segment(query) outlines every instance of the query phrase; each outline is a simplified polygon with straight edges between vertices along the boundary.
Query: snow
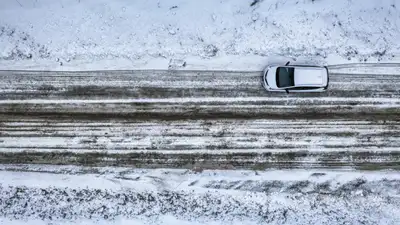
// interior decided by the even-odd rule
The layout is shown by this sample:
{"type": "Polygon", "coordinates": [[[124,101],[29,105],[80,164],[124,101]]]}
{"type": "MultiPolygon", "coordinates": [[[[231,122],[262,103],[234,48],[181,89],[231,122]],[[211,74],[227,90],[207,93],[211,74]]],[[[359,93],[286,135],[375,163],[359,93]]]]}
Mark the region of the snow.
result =
{"type": "Polygon", "coordinates": [[[332,73],[341,74],[354,74],[352,75],[361,74],[369,74],[390,75],[399,75],[400,73],[400,64],[398,63],[372,63],[364,64],[366,63],[362,64],[352,64],[350,67],[347,63],[347,65],[338,65],[330,66],[328,70],[332,73]]]}
{"type": "MultiPolygon", "coordinates": [[[[10,225],[23,225],[27,224],[32,225],[88,225],[126,225],[130,224],[137,225],[149,225],[153,224],[162,225],[178,225],[176,224],[183,225],[219,225],[224,224],[216,221],[210,222],[200,222],[190,221],[178,219],[172,216],[160,216],[157,222],[151,221],[147,221],[144,219],[141,220],[137,219],[132,219],[118,218],[112,221],[108,220],[99,220],[95,221],[91,220],[67,221],[59,222],[52,222],[50,223],[46,221],[40,220],[25,220],[12,220],[4,218],[0,218],[0,223],[10,225]]],[[[250,221],[234,221],[229,224],[236,225],[256,225],[257,223],[250,221]]]]}
{"type": "MultiPolygon", "coordinates": [[[[18,100],[0,100],[0,104],[43,104],[41,105],[50,104],[98,104],[105,103],[109,104],[128,103],[200,103],[235,103],[243,101],[244,102],[260,102],[264,101],[269,102],[281,102],[283,98],[277,97],[237,97],[233,98],[225,97],[203,97],[193,98],[189,97],[187,98],[184,97],[180,98],[162,98],[152,99],[148,98],[140,99],[111,99],[89,100],[74,99],[70,100],[59,100],[61,99],[54,100],[40,99],[18,100]]],[[[391,106],[396,107],[400,100],[393,98],[374,98],[348,97],[344,98],[336,97],[309,97],[304,99],[292,97],[285,97],[285,101],[302,102],[334,102],[346,103],[350,101],[364,104],[368,103],[372,105],[378,104],[382,106],[390,107],[391,106]]],[[[274,107],[292,107],[289,105],[274,105],[274,107]]],[[[246,106],[240,105],[241,108],[246,106]]]]}
{"type": "MultiPolygon", "coordinates": [[[[332,74],[334,95],[319,98],[273,97],[256,97],[249,94],[239,98],[202,96],[201,92],[191,98],[172,98],[148,99],[128,96],[122,99],[58,99],[44,98],[19,100],[3,99],[0,103],[2,111],[13,104],[27,105],[38,104],[51,108],[53,104],[76,104],[64,108],[100,104],[163,103],[162,108],[169,104],[222,103],[242,109],[258,109],[264,107],[286,109],[304,105],[315,105],[320,111],[335,105],[356,104],[353,108],[362,111],[368,108],[398,108],[396,82],[389,87],[384,87],[387,80],[395,81],[400,73],[400,7],[395,0],[337,1],[317,0],[219,0],[186,1],[182,0],[118,0],[30,0],[0,1],[0,70],[50,70],[71,71],[90,70],[129,70],[152,69],[151,74],[124,72],[128,78],[115,79],[121,71],[101,77],[97,73],[57,74],[27,74],[14,80],[9,78],[18,73],[5,75],[0,93],[34,93],[54,84],[52,91],[57,92],[57,88],[83,84],[137,87],[219,87],[224,93],[234,87],[250,88],[259,82],[254,79],[259,73],[251,73],[216,75],[211,73],[201,81],[196,73],[173,74],[180,79],[153,79],[171,76],[159,70],[211,70],[260,71],[268,64],[278,64],[289,60],[296,64],[309,63],[328,65],[332,74]],[[362,92],[354,97],[348,94],[355,89],[362,92]],[[243,101],[254,105],[231,104],[243,101]]],[[[400,176],[398,171],[308,170],[224,171],[204,170],[198,167],[193,170],[112,168],[36,165],[0,165],[0,224],[68,225],[77,224],[162,224],[166,225],[279,224],[400,224],[400,176]]],[[[205,153],[209,155],[223,155],[229,152],[275,153],[306,150],[310,153],[368,152],[373,150],[378,156],[365,155],[368,159],[355,159],[355,163],[366,160],[374,167],[376,162],[396,163],[389,153],[398,151],[398,122],[339,121],[331,120],[309,122],[304,120],[288,121],[257,120],[237,123],[223,122],[208,125],[201,121],[178,121],[162,124],[156,121],[145,121],[135,124],[112,121],[107,122],[62,122],[37,120],[25,121],[16,119],[15,123],[5,118],[1,123],[0,150],[6,153],[29,150],[43,152],[50,151],[127,153],[131,145],[140,146],[132,151],[172,154],[168,160],[179,161],[179,154],[205,153]],[[225,145],[236,149],[209,151],[210,143],[225,145]],[[251,133],[257,139],[246,139],[245,131],[251,133]],[[268,149],[271,144],[276,147],[290,147],[290,149],[268,149]],[[286,140],[282,133],[290,133],[294,138],[286,140]],[[377,154],[388,152],[387,157],[377,154]]],[[[297,157],[305,165],[327,159],[314,157],[297,157]]],[[[269,158],[238,158],[235,162],[253,161],[270,162],[269,158]]],[[[122,113],[142,109],[120,108],[122,113]]],[[[338,158],[336,162],[348,161],[352,164],[352,159],[338,158]]],[[[209,107],[221,108],[221,104],[209,107]]]]}
{"type": "Polygon", "coordinates": [[[236,170],[218,171],[208,170],[198,173],[189,170],[112,168],[108,167],[99,168],[89,167],[30,165],[1,165],[0,170],[1,181],[0,190],[0,222],[8,224],[48,224],[122,224],[133,222],[137,224],[163,224],[167,225],[176,223],[190,225],[205,224],[216,225],[228,223],[239,224],[338,224],[344,223],[359,224],[398,224],[399,220],[400,175],[395,171],[385,171],[367,172],[335,170],[276,170],[258,171],[236,170]]]}
{"type": "MultiPolygon", "coordinates": [[[[23,118],[12,118],[2,121],[0,143],[0,151],[5,152],[45,152],[64,151],[82,154],[92,152],[123,154],[136,153],[158,153],[178,156],[184,154],[203,154],[221,156],[231,153],[261,154],[266,153],[274,154],[296,152],[307,152],[318,158],[318,154],[329,153],[337,154],[344,151],[354,152],[372,152],[376,153],[389,152],[397,152],[400,141],[399,136],[400,122],[396,121],[328,120],[271,120],[267,119],[239,120],[227,119],[211,120],[188,120],[166,121],[153,120],[147,121],[112,120],[98,121],[76,121],[55,119],[23,118]]],[[[268,157],[256,160],[262,161],[277,160],[268,157]]]]}
{"type": "Polygon", "coordinates": [[[67,166],[31,165],[0,165],[0,175],[3,179],[1,183],[4,186],[20,186],[40,188],[50,187],[69,188],[76,189],[89,187],[95,189],[121,190],[126,188],[133,189],[140,191],[153,190],[162,190],[170,188],[177,190],[189,191],[193,187],[201,187],[216,181],[221,182],[228,182],[239,181],[244,182],[255,181],[261,183],[267,181],[274,181],[291,182],[307,180],[318,183],[330,182],[333,186],[338,186],[354,180],[361,179],[370,182],[375,182],[383,179],[390,180],[400,180],[400,174],[395,171],[365,171],[343,170],[323,170],[325,169],[313,170],[300,169],[294,170],[267,170],[263,171],[235,170],[205,170],[201,173],[196,173],[183,169],[135,169],[123,167],[89,167],[67,166]],[[163,183],[162,187],[156,184],[153,180],[158,180],[158,183],[163,183]],[[195,181],[196,185],[190,185],[195,181]]]}
{"type": "Polygon", "coordinates": [[[133,1],[123,0],[118,1],[100,0],[37,0],[33,1],[0,1],[0,69],[76,70],[125,69],[206,69],[261,70],[266,64],[290,60],[298,62],[312,62],[320,64],[333,64],[355,62],[399,62],[400,45],[398,41],[400,34],[400,9],[395,0],[385,0],[379,1],[369,0],[361,2],[344,0],[333,1],[289,0],[285,1],[275,0],[254,1],[230,0],[217,1],[213,0],[193,1],[173,0],[166,1],[146,0],[133,1]]]}

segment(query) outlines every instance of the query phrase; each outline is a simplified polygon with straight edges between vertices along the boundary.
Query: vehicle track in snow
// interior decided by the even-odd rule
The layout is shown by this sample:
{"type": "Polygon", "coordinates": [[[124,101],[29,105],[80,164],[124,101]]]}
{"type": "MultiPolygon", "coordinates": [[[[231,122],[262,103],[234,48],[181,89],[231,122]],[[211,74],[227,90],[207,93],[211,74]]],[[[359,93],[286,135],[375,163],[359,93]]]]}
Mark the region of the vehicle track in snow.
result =
{"type": "Polygon", "coordinates": [[[13,116],[0,119],[0,163],[33,163],[68,164],[98,166],[125,166],[158,168],[162,167],[183,168],[221,168],[230,169],[234,168],[249,169],[280,168],[337,168],[348,167],[362,169],[400,169],[400,121],[360,121],[338,120],[238,120],[229,119],[217,120],[183,120],[179,121],[141,120],[104,120],[44,119],[13,116]]]}
{"type": "Polygon", "coordinates": [[[398,120],[400,113],[400,76],[395,74],[374,75],[370,74],[352,74],[334,67],[331,72],[329,91],[321,93],[303,93],[299,94],[273,93],[266,92],[261,86],[261,72],[182,71],[103,71],[81,72],[46,72],[4,71],[0,72],[0,77],[2,81],[0,85],[0,113],[4,114],[54,117],[65,116],[81,116],[103,118],[118,118],[123,117],[145,119],[174,119],[241,118],[264,118],[285,119],[289,118],[352,119],[358,118],[371,119],[385,119],[398,120]]]}
{"type": "MultiPolygon", "coordinates": [[[[100,71],[78,72],[43,72],[21,71],[0,71],[0,87],[1,93],[0,100],[47,99],[126,99],[171,98],[182,98],[235,97],[272,97],[287,98],[287,93],[274,93],[266,92],[261,86],[261,71],[252,72],[196,71],[147,71],[100,71]]],[[[320,97],[349,98],[398,98],[400,94],[400,71],[395,74],[351,74],[334,67],[331,71],[329,91],[321,93],[315,93],[289,94],[297,98],[320,97]]]]}
{"type": "Polygon", "coordinates": [[[315,167],[320,168],[400,169],[400,73],[397,69],[377,75],[370,73],[358,74],[344,66],[332,66],[329,91],[323,93],[303,94],[268,93],[261,86],[261,72],[185,71],[117,71],[59,72],[0,71],[0,152],[0,163],[32,163],[67,164],[105,166],[120,165],[139,167],[208,168],[250,168],[254,169],[315,167]]]}

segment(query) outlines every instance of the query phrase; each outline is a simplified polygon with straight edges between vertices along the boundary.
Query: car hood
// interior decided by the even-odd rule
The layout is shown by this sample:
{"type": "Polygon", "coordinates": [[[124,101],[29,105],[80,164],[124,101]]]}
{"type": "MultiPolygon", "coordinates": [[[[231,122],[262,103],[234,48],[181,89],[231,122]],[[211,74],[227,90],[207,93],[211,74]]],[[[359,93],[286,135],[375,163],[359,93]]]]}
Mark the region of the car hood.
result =
{"type": "Polygon", "coordinates": [[[277,67],[272,67],[270,68],[269,69],[267,75],[267,80],[266,78],[269,87],[275,89],[277,88],[276,81],[276,73],[277,67]]]}

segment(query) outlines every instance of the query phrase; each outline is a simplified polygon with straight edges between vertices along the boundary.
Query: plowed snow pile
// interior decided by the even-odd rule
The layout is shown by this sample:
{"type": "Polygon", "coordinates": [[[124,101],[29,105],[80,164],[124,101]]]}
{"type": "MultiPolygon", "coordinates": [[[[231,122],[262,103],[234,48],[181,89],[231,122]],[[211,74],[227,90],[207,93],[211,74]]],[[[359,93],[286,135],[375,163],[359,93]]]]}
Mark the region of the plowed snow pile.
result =
{"type": "Polygon", "coordinates": [[[0,187],[0,222],[11,224],[27,220],[41,224],[91,224],[97,221],[101,224],[123,224],[129,222],[139,224],[240,224],[400,224],[400,178],[398,173],[386,172],[375,172],[367,173],[336,171],[308,171],[302,170],[257,172],[253,171],[204,171],[200,173],[184,170],[137,170],[118,168],[82,168],[76,167],[2,166],[1,176],[3,181],[0,187]]]}
{"type": "Polygon", "coordinates": [[[284,57],[294,60],[304,60],[330,64],[348,62],[398,61],[400,30],[400,7],[395,0],[376,0],[358,1],[338,0],[334,1],[320,0],[256,0],[252,1],[236,0],[217,1],[213,0],[191,1],[173,0],[165,1],[149,0],[130,1],[88,0],[37,0],[33,1],[0,1],[0,68],[29,69],[55,69],[59,70],[157,68],[162,69],[180,67],[203,69],[259,69],[278,57],[284,57]]]}

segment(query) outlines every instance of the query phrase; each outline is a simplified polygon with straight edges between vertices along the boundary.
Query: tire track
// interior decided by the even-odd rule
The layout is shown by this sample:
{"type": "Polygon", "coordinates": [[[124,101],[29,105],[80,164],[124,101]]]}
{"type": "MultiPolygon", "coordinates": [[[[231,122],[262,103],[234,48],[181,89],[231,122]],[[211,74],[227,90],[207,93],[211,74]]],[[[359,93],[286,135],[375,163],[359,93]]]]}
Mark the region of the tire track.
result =
{"type": "Polygon", "coordinates": [[[293,118],[302,119],[352,119],[399,120],[400,116],[400,99],[355,98],[357,99],[345,98],[232,98],[170,98],[168,99],[145,99],[123,100],[28,100],[0,101],[0,112],[3,116],[12,115],[35,116],[44,116],[50,118],[56,118],[60,116],[67,117],[90,117],[99,119],[110,118],[117,118],[121,117],[133,119],[167,119],[171,120],[188,119],[211,119],[232,118],[241,119],[245,118],[250,119],[258,118],[271,119],[289,119],[293,118]]]}
{"type": "Polygon", "coordinates": [[[88,153],[61,152],[54,150],[50,152],[0,152],[0,164],[49,164],[60,165],[99,166],[124,166],[136,168],[177,168],[194,169],[198,168],[207,169],[246,169],[259,170],[272,169],[321,168],[338,169],[379,170],[387,169],[396,170],[400,170],[400,152],[354,152],[346,151],[335,153],[292,152],[248,153],[228,153],[219,155],[205,154],[195,154],[188,152],[183,152],[179,154],[155,153],[134,153],[120,154],[98,153],[94,152],[88,153]]]}
{"type": "MultiPolygon", "coordinates": [[[[0,71],[0,80],[4,81],[0,85],[1,94],[0,100],[52,99],[121,99],[144,98],[174,98],[187,97],[193,98],[204,97],[287,97],[287,93],[274,93],[266,92],[261,86],[261,72],[232,72],[210,71],[107,71],[80,72],[60,72],[0,71]]],[[[395,74],[345,74],[332,72],[330,79],[330,86],[329,91],[322,93],[305,93],[296,95],[290,94],[298,98],[317,97],[373,97],[396,98],[400,97],[400,76],[395,74]]]]}
{"type": "Polygon", "coordinates": [[[400,122],[396,121],[300,120],[210,120],[178,121],[104,120],[44,119],[12,116],[0,121],[0,163],[34,163],[88,165],[93,166],[128,166],[157,168],[161,167],[188,168],[202,167],[209,168],[242,168],[249,169],[262,168],[300,168],[305,167],[316,168],[339,168],[348,167],[362,169],[400,169],[400,122]]]}
{"type": "Polygon", "coordinates": [[[109,166],[195,168],[241,168],[254,169],[277,168],[335,168],[380,169],[400,169],[400,97],[400,74],[394,66],[394,70],[370,73],[372,67],[366,66],[363,74],[358,74],[350,69],[340,65],[331,67],[330,90],[324,93],[302,94],[268,93],[261,86],[261,72],[197,71],[116,71],[56,72],[0,71],[0,163],[69,164],[95,166],[109,166]]]}

